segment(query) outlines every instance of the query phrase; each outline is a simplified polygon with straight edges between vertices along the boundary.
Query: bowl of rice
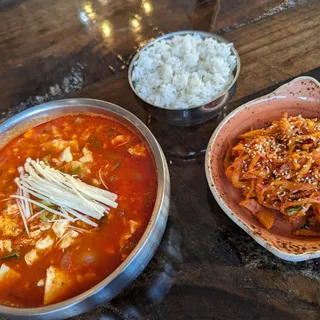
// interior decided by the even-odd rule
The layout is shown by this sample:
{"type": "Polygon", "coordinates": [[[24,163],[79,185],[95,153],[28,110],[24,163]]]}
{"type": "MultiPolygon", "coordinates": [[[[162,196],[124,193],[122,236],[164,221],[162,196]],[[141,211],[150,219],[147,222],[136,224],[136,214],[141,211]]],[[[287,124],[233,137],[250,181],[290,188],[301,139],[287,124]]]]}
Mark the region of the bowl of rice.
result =
{"type": "Polygon", "coordinates": [[[234,94],[240,69],[240,58],[232,43],[215,34],[201,31],[180,31],[167,34],[153,40],[139,50],[132,59],[129,67],[128,76],[130,86],[138,99],[152,116],[159,120],[173,125],[184,126],[195,125],[206,121],[217,115],[223,108],[234,94]]]}

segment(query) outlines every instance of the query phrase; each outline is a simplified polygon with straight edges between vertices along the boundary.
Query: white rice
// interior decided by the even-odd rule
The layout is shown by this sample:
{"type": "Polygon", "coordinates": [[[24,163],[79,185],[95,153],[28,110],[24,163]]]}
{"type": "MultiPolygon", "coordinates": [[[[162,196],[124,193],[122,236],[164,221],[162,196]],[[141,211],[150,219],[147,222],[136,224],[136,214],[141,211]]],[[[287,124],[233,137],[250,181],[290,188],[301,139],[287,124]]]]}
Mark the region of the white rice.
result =
{"type": "Polygon", "coordinates": [[[193,35],[177,36],[170,39],[156,42],[151,46],[146,49],[141,51],[138,58],[135,62],[132,77],[133,84],[139,96],[146,101],[154,105],[161,107],[175,109],[184,109],[204,104],[210,101],[219,95],[233,80],[233,71],[236,66],[236,57],[232,51],[232,44],[226,44],[218,41],[212,38],[206,38],[202,39],[198,34],[193,35]]]}

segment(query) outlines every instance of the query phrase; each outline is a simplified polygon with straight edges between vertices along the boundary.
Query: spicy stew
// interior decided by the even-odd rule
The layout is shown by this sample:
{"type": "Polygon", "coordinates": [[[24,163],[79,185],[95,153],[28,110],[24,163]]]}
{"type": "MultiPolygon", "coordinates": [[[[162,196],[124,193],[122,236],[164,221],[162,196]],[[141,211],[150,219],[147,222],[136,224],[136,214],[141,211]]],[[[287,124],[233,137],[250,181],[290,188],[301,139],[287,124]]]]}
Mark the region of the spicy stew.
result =
{"type": "Polygon", "coordinates": [[[147,145],[133,130],[113,119],[91,114],[75,114],[58,118],[33,128],[9,142],[0,152],[0,304],[16,307],[37,307],[62,301],[83,292],[99,282],[114,271],[126,258],[136,245],[145,230],[153,210],[157,191],[157,174],[153,159],[147,145]],[[97,223],[97,227],[93,227],[80,220],[68,222],[32,204],[33,217],[27,219],[28,235],[25,229],[19,208],[11,196],[17,192],[15,178],[19,176],[18,168],[24,165],[28,158],[37,159],[48,166],[59,170],[64,174],[73,176],[88,184],[117,194],[117,208],[111,208],[97,223]]]}

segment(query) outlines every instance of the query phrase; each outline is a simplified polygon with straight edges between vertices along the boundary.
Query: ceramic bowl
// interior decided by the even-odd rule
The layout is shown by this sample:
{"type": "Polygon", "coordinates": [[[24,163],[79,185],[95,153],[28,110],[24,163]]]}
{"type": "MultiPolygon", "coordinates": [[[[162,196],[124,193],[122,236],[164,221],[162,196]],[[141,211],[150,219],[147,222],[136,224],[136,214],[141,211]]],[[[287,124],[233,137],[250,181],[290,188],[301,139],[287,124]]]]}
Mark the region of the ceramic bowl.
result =
{"type": "Polygon", "coordinates": [[[306,118],[320,118],[320,85],[318,81],[313,78],[307,77],[298,77],[269,94],[242,105],[229,114],[220,124],[213,133],[208,145],[205,162],[205,167],[207,180],[212,193],[219,205],[228,216],[257,242],[278,257],[290,261],[301,261],[320,257],[320,238],[296,236],[291,233],[291,226],[284,218],[280,216],[276,219],[274,227],[269,231],[264,228],[252,215],[248,210],[240,206],[239,203],[243,198],[242,191],[234,187],[225,175],[222,160],[228,147],[228,140],[234,145],[240,139],[236,138],[241,134],[252,129],[257,129],[262,127],[268,122],[279,119],[284,112],[288,112],[289,116],[301,115],[306,118]]]}

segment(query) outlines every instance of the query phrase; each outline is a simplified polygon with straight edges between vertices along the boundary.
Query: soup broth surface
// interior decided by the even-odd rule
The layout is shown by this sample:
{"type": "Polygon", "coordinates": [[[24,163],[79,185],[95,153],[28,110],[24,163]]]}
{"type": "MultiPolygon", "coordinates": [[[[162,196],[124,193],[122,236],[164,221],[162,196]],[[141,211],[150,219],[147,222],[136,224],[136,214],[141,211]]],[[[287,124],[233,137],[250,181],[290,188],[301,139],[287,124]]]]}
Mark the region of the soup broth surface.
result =
{"type": "MultiPolygon", "coordinates": [[[[126,258],[137,244],[148,224],[154,207],[157,189],[157,174],[153,159],[146,143],[133,130],[113,119],[102,116],[87,114],[75,114],[58,118],[35,127],[9,142],[0,152],[0,304],[16,307],[37,307],[62,301],[83,292],[102,280],[114,271],[126,258]],[[57,216],[45,211],[27,222],[29,233],[28,237],[16,200],[10,197],[18,192],[15,180],[19,175],[18,168],[24,165],[28,158],[43,161],[46,165],[73,176],[88,184],[117,194],[117,208],[113,208],[100,220],[96,219],[97,227],[93,227],[80,220],[70,223],[57,216]]],[[[44,209],[32,204],[33,215],[44,209]]],[[[40,200],[30,195],[30,199],[40,200]]]]}

